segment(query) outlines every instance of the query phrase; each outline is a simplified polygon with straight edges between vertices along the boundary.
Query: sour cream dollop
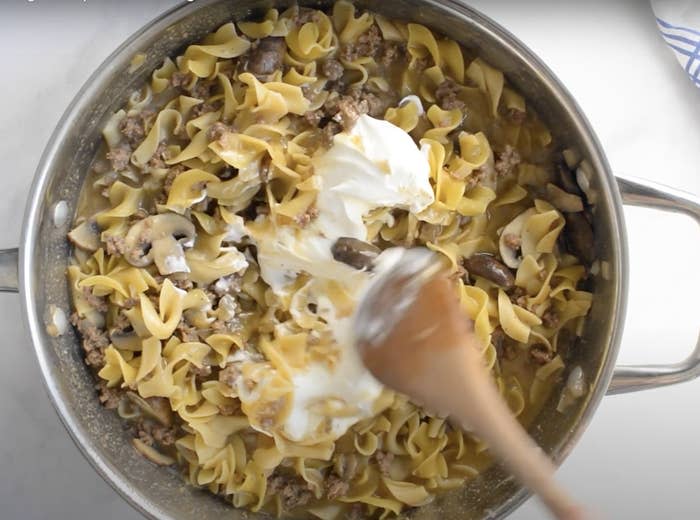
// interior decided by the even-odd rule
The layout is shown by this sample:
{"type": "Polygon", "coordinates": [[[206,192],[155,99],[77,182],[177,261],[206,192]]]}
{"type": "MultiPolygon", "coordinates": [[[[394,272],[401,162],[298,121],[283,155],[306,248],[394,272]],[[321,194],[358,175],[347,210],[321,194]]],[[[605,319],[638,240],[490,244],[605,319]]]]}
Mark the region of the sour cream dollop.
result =
{"type": "MultiPolygon", "coordinates": [[[[312,161],[319,190],[316,201],[318,215],[305,229],[283,226],[272,227],[268,235],[256,237],[261,276],[279,296],[284,295],[286,286],[302,271],[314,277],[342,282],[357,299],[370,279],[370,274],[355,269],[334,259],[330,249],[338,238],[345,236],[367,241],[367,228],[362,218],[374,209],[387,207],[404,209],[414,213],[422,211],[435,200],[430,181],[430,166],[426,154],[419,149],[407,133],[388,122],[362,114],[351,130],[336,135],[329,150],[312,161]]],[[[339,317],[331,305],[319,305],[319,313],[329,325],[340,352],[340,358],[332,369],[325,364],[313,363],[294,374],[292,380],[294,388],[292,407],[284,425],[283,434],[293,441],[305,441],[315,438],[321,426],[334,438],[341,436],[355,423],[374,414],[374,406],[384,387],[366,370],[354,347],[350,317],[339,317]],[[341,400],[354,408],[353,413],[331,418],[320,415],[312,405],[326,399],[341,400]]],[[[325,295],[317,294],[315,299],[322,301],[325,295]]]]}

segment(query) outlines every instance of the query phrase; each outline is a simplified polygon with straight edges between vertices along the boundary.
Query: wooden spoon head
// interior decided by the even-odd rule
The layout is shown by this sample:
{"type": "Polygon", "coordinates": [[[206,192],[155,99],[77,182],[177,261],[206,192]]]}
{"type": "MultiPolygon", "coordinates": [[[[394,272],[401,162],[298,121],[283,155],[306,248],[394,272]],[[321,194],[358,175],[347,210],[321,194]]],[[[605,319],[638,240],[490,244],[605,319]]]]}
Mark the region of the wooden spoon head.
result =
{"type": "MultiPolygon", "coordinates": [[[[373,309],[373,320],[392,311],[397,315],[385,322],[379,333],[371,337],[358,335],[357,347],[364,363],[376,378],[388,386],[411,397],[414,401],[439,413],[449,412],[449,395],[464,388],[464,380],[468,373],[468,356],[464,351],[465,345],[476,345],[471,320],[463,313],[456,295],[454,282],[447,277],[444,269],[434,269],[428,273],[415,274],[409,281],[416,286],[414,290],[406,289],[407,278],[389,274],[388,279],[379,287],[373,300],[364,299],[361,305],[373,309]]],[[[479,364],[478,349],[473,348],[474,362],[479,364]]]]}

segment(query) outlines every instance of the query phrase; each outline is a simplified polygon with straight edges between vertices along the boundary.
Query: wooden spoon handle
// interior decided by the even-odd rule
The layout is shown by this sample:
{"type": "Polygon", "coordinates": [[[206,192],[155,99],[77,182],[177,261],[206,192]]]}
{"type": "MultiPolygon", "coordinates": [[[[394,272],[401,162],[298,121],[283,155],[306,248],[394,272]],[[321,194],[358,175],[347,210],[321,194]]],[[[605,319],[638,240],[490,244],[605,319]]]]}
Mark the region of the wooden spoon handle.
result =
{"type": "MultiPolygon", "coordinates": [[[[537,494],[555,517],[561,520],[582,520],[587,517],[583,510],[554,480],[555,467],[553,463],[529,436],[514,417],[492,381],[477,359],[468,361],[464,382],[464,405],[453,408],[455,418],[463,422],[464,426],[473,431],[484,440],[492,451],[524,485],[537,494]],[[467,367],[476,367],[475,371],[467,367]]],[[[464,345],[467,355],[478,356],[478,351],[471,345],[464,345]]]]}

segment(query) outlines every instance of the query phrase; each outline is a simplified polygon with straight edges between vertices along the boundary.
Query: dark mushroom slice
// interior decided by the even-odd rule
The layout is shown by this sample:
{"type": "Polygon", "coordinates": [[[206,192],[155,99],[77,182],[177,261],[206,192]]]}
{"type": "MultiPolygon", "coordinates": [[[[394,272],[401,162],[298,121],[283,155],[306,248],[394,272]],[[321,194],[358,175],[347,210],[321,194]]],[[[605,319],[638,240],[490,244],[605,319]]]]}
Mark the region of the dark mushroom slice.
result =
{"type": "Polygon", "coordinates": [[[339,237],[332,246],[331,251],[335,260],[346,264],[358,270],[366,270],[371,268],[374,261],[381,252],[379,248],[369,243],[350,237],[339,237]]]}
{"type": "Polygon", "coordinates": [[[584,213],[570,213],[564,216],[566,220],[565,233],[565,240],[568,250],[589,266],[595,260],[594,237],[592,228],[584,213]]]}
{"type": "Polygon", "coordinates": [[[172,411],[167,400],[163,398],[150,398],[146,400],[136,393],[132,391],[126,391],[126,397],[145,414],[156,421],[165,426],[171,426],[173,423],[173,418],[172,411]]]}
{"type": "Polygon", "coordinates": [[[268,37],[260,40],[257,46],[250,53],[247,70],[258,76],[265,76],[282,69],[284,56],[286,52],[286,43],[284,38],[280,37],[268,37]]]}
{"type": "Polygon", "coordinates": [[[99,227],[95,221],[91,220],[86,220],[77,226],[67,234],[68,238],[72,244],[81,249],[90,252],[94,252],[101,247],[100,232],[99,227]]]}
{"type": "Polygon", "coordinates": [[[179,272],[189,272],[184,253],[184,247],[193,247],[195,235],[195,228],[192,222],[185,217],[174,213],[164,213],[166,214],[153,215],[137,222],[130,228],[125,238],[125,252],[124,256],[129,263],[136,267],[144,267],[155,263],[161,275],[167,275],[179,272]]]}
{"type": "Polygon", "coordinates": [[[514,286],[515,279],[512,273],[508,267],[496,259],[493,255],[486,253],[477,253],[464,260],[463,264],[470,274],[484,278],[505,289],[509,289],[514,286]]]}
{"type": "Polygon", "coordinates": [[[576,181],[575,174],[564,164],[560,164],[558,167],[558,178],[560,186],[567,192],[572,194],[579,195],[582,193],[576,181]]]}

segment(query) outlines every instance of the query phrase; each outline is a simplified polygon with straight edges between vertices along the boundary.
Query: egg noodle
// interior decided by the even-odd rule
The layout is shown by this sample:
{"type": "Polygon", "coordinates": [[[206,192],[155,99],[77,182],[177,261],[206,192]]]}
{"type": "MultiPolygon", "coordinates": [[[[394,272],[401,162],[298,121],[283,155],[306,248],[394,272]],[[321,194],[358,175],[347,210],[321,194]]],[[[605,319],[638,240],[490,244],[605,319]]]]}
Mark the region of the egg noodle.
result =
{"type": "Polygon", "coordinates": [[[366,245],[373,256],[390,247],[425,246],[441,254],[456,280],[459,302],[484,348],[483,357],[513,414],[530,422],[567,371],[564,350],[572,348],[592,302],[586,286],[592,256],[566,237],[571,225],[589,235],[587,198],[578,190],[570,168],[584,167],[570,150],[561,164],[548,130],[495,68],[422,25],[389,20],[340,0],[329,13],[295,6],[281,13],[271,8],[262,20],[226,24],[153,72],[151,81],[108,121],[103,131],[106,148],[96,160],[69,239],[76,245],[68,275],[75,311],[72,320],[82,335],[87,362],[97,373],[101,400],[133,425],[135,448],[157,464],[178,466],[192,485],[209,489],[239,507],[325,519],[386,516],[429,503],[437,493],[461,486],[491,463],[486,445],[382,386],[362,367],[352,347],[350,324],[360,293],[373,274],[333,252],[340,238],[366,245]]]}

